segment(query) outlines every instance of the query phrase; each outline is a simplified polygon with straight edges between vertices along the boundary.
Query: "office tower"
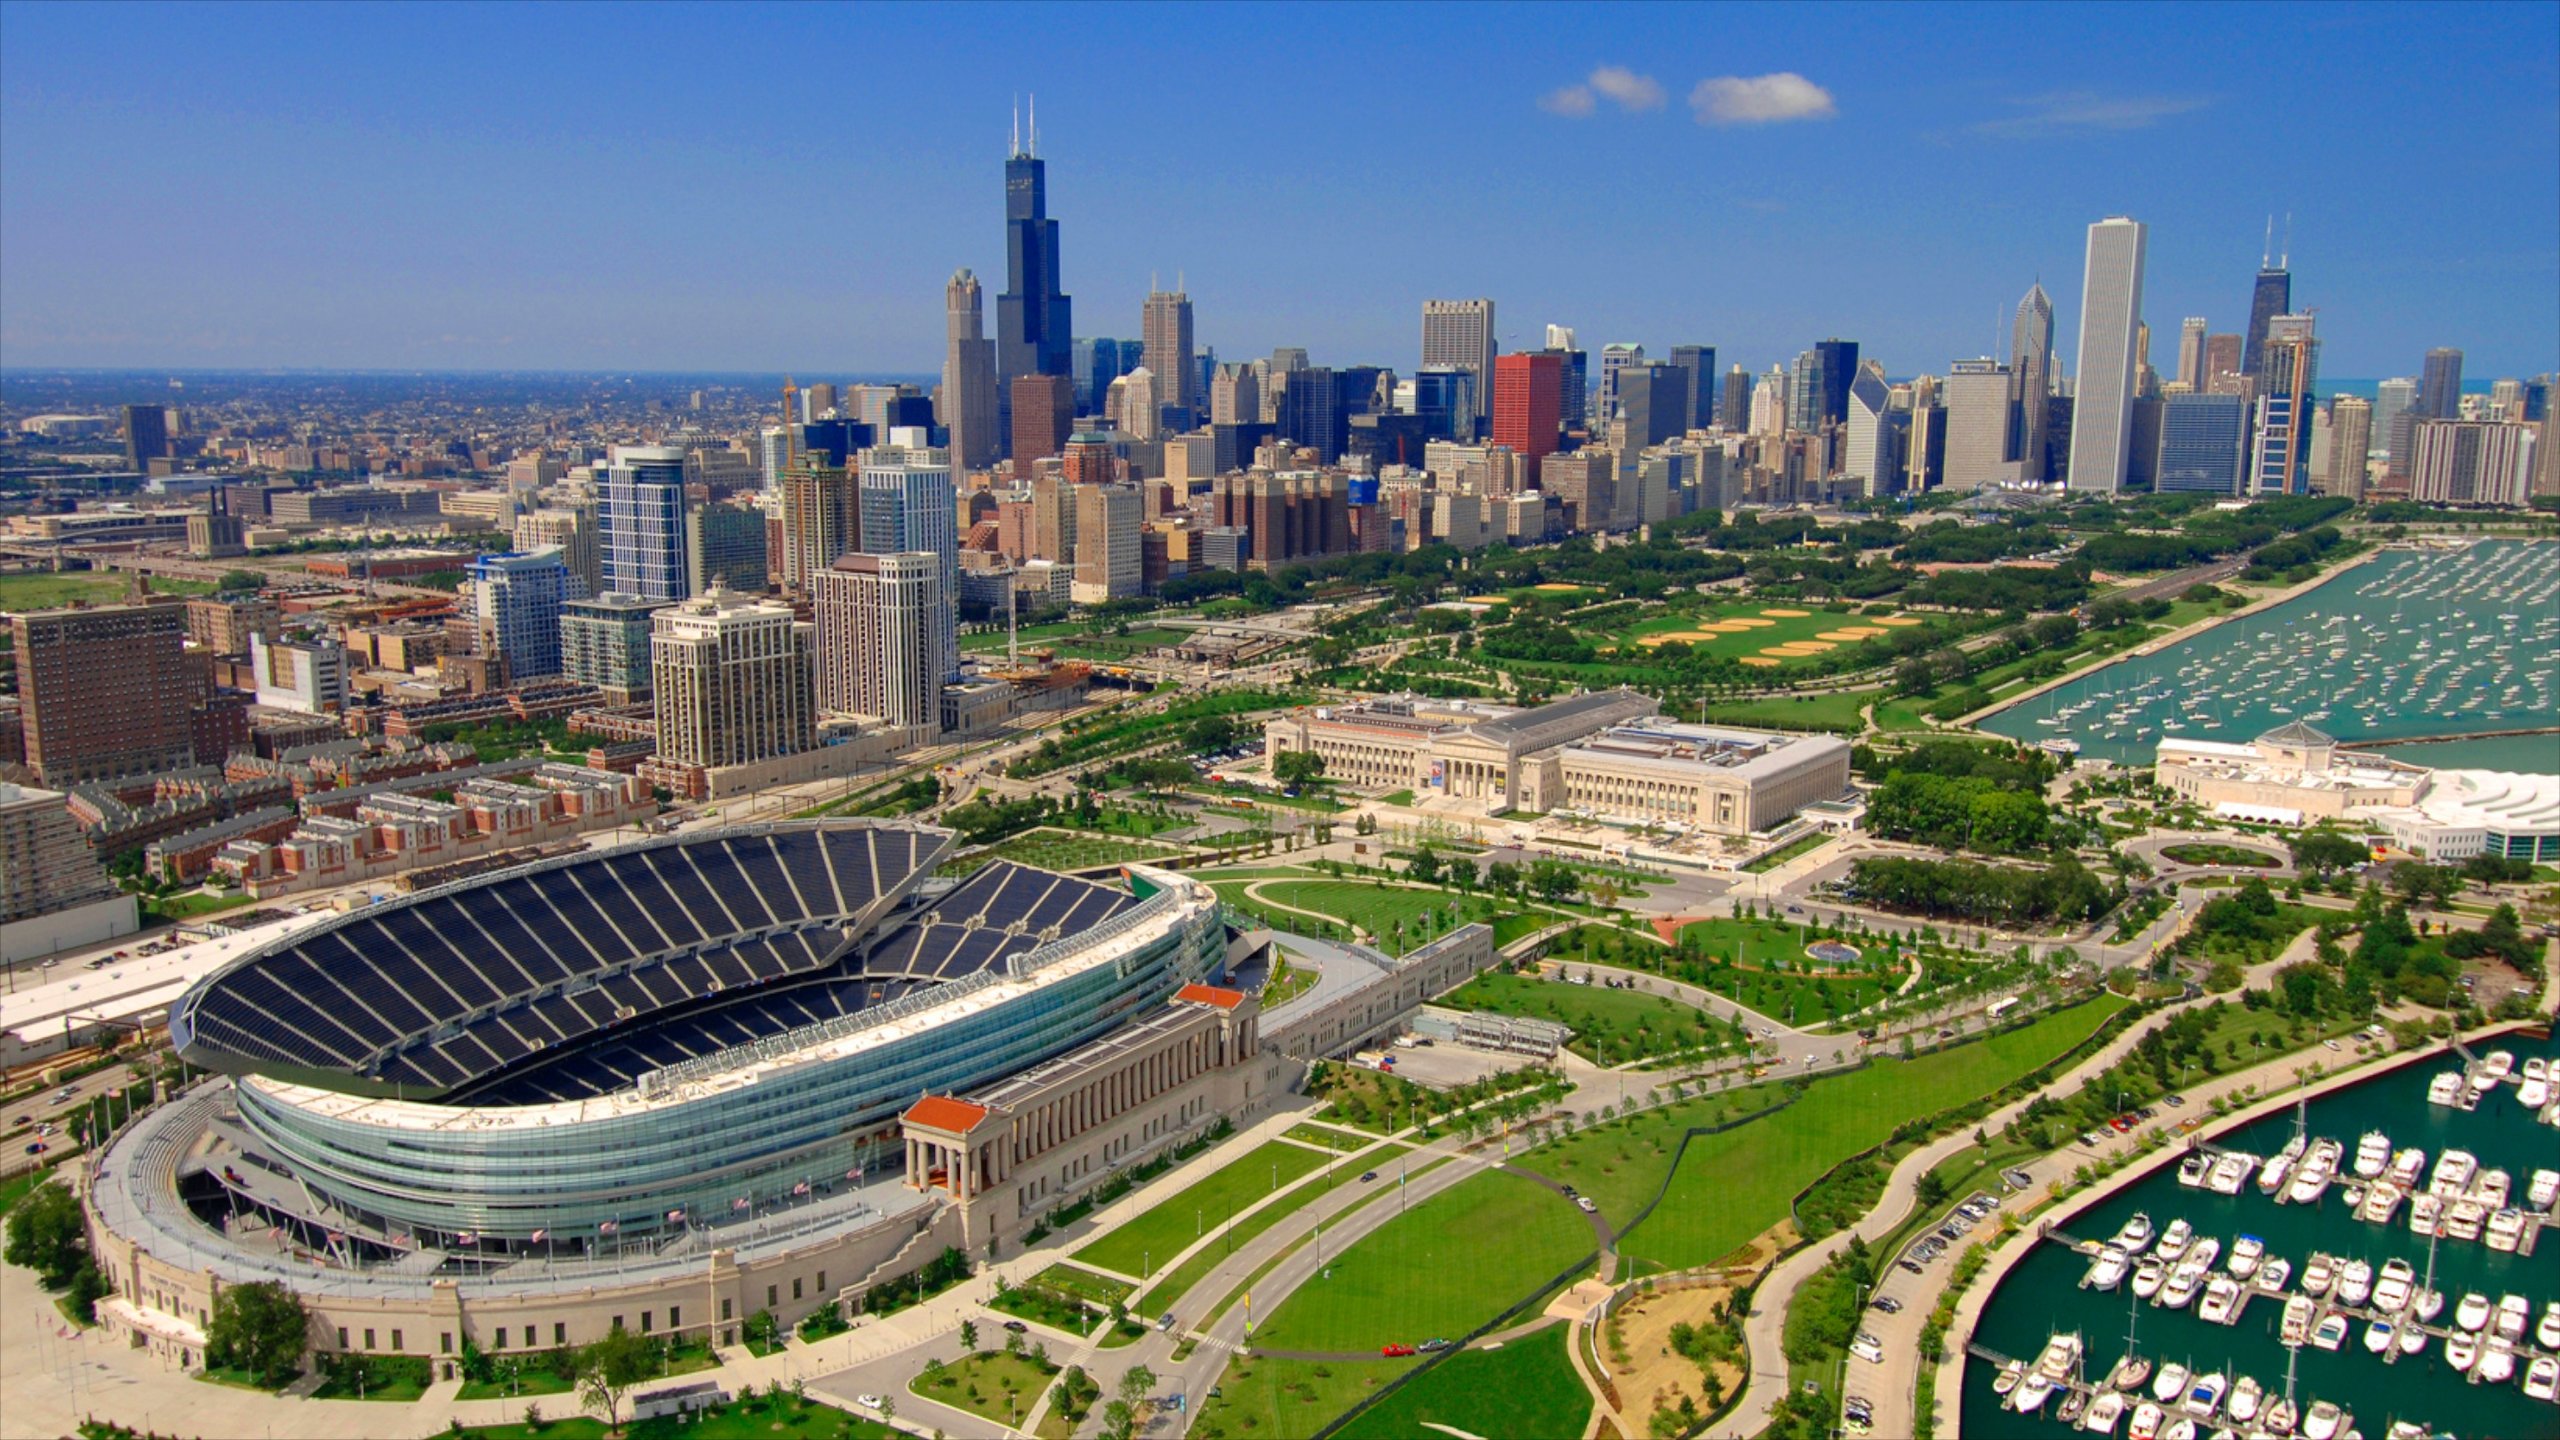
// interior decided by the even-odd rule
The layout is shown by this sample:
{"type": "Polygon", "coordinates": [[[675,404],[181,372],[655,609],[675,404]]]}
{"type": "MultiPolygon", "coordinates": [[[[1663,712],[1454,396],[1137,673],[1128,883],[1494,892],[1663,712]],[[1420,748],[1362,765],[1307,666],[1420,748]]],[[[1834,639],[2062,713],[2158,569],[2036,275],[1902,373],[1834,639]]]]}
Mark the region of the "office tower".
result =
{"type": "Polygon", "coordinates": [[[2238,495],[2249,449],[2250,405],[2238,395],[2172,394],[2162,402],[2157,453],[2153,468],[2155,490],[2162,493],[2187,492],[2238,495]]]}
{"type": "Polygon", "coordinates": [[[2502,378],[2493,382],[2488,401],[2491,418],[2520,423],[2528,418],[2525,414],[2525,381],[2513,378],[2502,378]]]}
{"type": "Polygon", "coordinates": [[[2176,379],[2193,393],[2203,393],[2206,389],[2206,365],[2207,321],[2204,317],[2188,317],[2182,322],[2178,366],[2176,379]]]}
{"type": "Polygon", "coordinates": [[[767,559],[770,567],[776,557],[782,585],[804,595],[810,593],[817,577],[836,557],[858,547],[861,526],[857,476],[849,464],[822,464],[823,456],[815,456],[785,473],[781,489],[781,554],[767,559]]]}
{"type": "Polygon", "coordinates": [[[1889,493],[1898,488],[1898,470],[1893,443],[1895,437],[1890,415],[1892,404],[1891,388],[1878,361],[1863,362],[1849,388],[1849,407],[1846,421],[1845,450],[1839,470],[1844,480],[1859,484],[1861,494],[1874,495],[1889,493]]]}
{"type": "Polygon", "coordinates": [[[1307,366],[1287,372],[1282,379],[1275,435],[1314,449],[1320,463],[1330,463],[1343,452],[1345,417],[1337,393],[1337,378],[1331,368],[1307,366]]]}
{"type": "Polygon", "coordinates": [[[1033,461],[1057,455],[1071,431],[1075,407],[1072,381],[1066,375],[1024,374],[1011,381],[1012,451],[1017,479],[1028,474],[1033,461]]]}
{"type": "Polygon", "coordinates": [[[1751,373],[1737,362],[1727,371],[1718,399],[1716,422],[1728,431],[1739,433],[1749,428],[1754,382],[1751,373]]]}
{"type": "Polygon", "coordinates": [[[1073,341],[1071,349],[1071,364],[1076,406],[1080,413],[1097,413],[1103,396],[1112,382],[1142,362],[1143,341],[1095,337],[1073,341]]]}
{"type": "MultiPolygon", "coordinates": [[[[1153,375],[1154,407],[1176,407],[1186,411],[1197,408],[1199,397],[1193,389],[1196,382],[1192,304],[1179,285],[1175,292],[1151,291],[1143,305],[1144,367],[1153,375]]],[[[1151,420],[1148,430],[1150,438],[1157,427],[1151,420]]]]}
{"type": "Polygon", "coordinates": [[[815,700],[821,713],[873,716],[892,728],[939,730],[941,690],[945,680],[939,637],[948,633],[954,603],[940,558],[928,552],[850,554],[838,558],[819,578],[814,606],[816,659],[815,700]]]}
{"type": "Polygon", "coordinates": [[[1688,373],[1667,363],[1649,362],[1620,368],[1617,377],[1620,412],[1628,424],[1628,444],[1639,451],[1685,434],[1688,381],[1688,373]]]}
{"type": "Polygon", "coordinates": [[[2006,365],[1996,360],[1987,358],[1955,362],[1943,386],[1946,430],[1943,483],[1948,489],[1973,490],[1998,484],[2015,476],[2015,466],[2006,460],[2012,388],[2006,365]]]}
{"type": "MultiPolygon", "coordinates": [[[[1818,414],[1820,423],[1838,424],[1844,422],[1848,412],[1849,390],[1857,372],[1859,360],[1859,342],[1828,338],[1818,342],[1814,348],[1820,378],[1821,392],[1818,414]]],[[[1818,424],[1803,427],[1809,430],[1820,428],[1818,424]]]]}
{"type": "Polygon", "coordinates": [[[165,407],[157,405],[127,405],[122,408],[125,437],[125,452],[128,468],[147,473],[151,460],[165,458],[172,454],[165,407]]]}
{"type": "Polygon", "coordinates": [[[2243,337],[2233,333],[2214,333],[2206,336],[2204,356],[2204,390],[2217,393],[2246,394],[2245,387],[2231,386],[2224,377],[2240,377],[2243,337]]]}
{"type": "Polygon", "coordinates": [[[2372,434],[2372,447],[2385,453],[2387,474],[2405,476],[2411,417],[2417,417],[2418,381],[2409,377],[2395,377],[2380,381],[2376,388],[2372,434]]]}
{"type": "Polygon", "coordinates": [[[2010,359],[2015,438],[2009,455],[2019,462],[2020,479],[2038,483],[2050,477],[2051,468],[2047,429],[2048,410],[2045,401],[2051,390],[2053,315],[2050,299],[2037,281],[2018,304],[2014,318],[2010,359]]]}
{"type": "Polygon", "coordinates": [[[601,507],[603,588],[663,600],[683,599],[689,592],[683,518],[686,511],[683,450],[664,446],[615,446],[607,469],[601,507]]]}
{"type": "Polygon", "coordinates": [[[589,599],[571,599],[563,604],[559,622],[561,673],[569,681],[596,686],[605,693],[607,704],[629,704],[649,697],[652,687],[651,633],[653,616],[668,603],[624,594],[607,594],[589,599]]]}
{"type": "MultiPolygon", "coordinates": [[[[1582,423],[1587,418],[1591,403],[1588,382],[1588,354],[1578,347],[1574,330],[1570,327],[1551,324],[1546,327],[1546,352],[1558,356],[1561,366],[1561,397],[1562,413],[1569,425],[1582,423]]],[[[1477,389],[1481,409],[1489,403],[1488,382],[1482,382],[1477,389]]]]}
{"type": "Polygon", "coordinates": [[[2448,419],[2458,417],[2462,390],[2463,351],[2441,346],[2426,353],[2418,386],[2416,413],[2427,418],[2448,419]]]}
{"type": "Polygon", "coordinates": [[[544,550],[530,553],[508,552],[476,556],[466,570],[467,594],[484,656],[503,661],[508,684],[561,674],[561,618],[569,587],[568,572],[560,551],[544,550]]]}
{"type": "Polygon", "coordinates": [[[1492,382],[1496,356],[1495,302],[1488,298],[1461,300],[1429,300],[1423,301],[1420,366],[1461,368],[1475,376],[1476,393],[1481,395],[1492,382]]]}
{"type": "Polygon", "coordinates": [[[2365,490],[2375,406],[2359,397],[2343,395],[2334,398],[2330,411],[2330,467],[2324,486],[2326,494],[2361,500],[2365,490]]]}
{"type": "Polygon", "coordinates": [[[1075,487],[1074,498],[1076,510],[1075,563],[1071,594],[1077,604],[1097,604],[1134,597],[1143,593],[1141,533],[1144,519],[1142,494],[1135,486],[1111,484],[1075,487]]]}
{"type": "Polygon", "coordinates": [[[2258,375],[2266,362],[2264,348],[2270,337],[2272,323],[2277,316],[2292,313],[2288,254],[2270,266],[2262,254],[2262,266],[2255,276],[2248,326],[2241,357],[2244,374],[2258,375]]]}
{"type": "Polygon", "coordinates": [[[1946,439],[1946,408],[1937,400],[1935,390],[1916,388],[1905,447],[1903,489],[1911,493],[1922,493],[1941,487],[1945,481],[1946,439]]]}
{"type": "Polygon", "coordinates": [[[333,714],[344,709],[349,691],[349,662],[345,647],[331,640],[294,640],[271,642],[261,635],[251,636],[250,664],[254,677],[254,695],[259,706],[311,714],[333,714]]]}
{"type": "Polygon", "coordinates": [[[2089,227],[2068,478],[2073,490],[2111,492],[2122,489],[2128,468],[2137,326],[2140,318],[2147,226],[2119,215],[2089,227]]]}
{"type": "Polygon", "coordinates": [[[1420,420],[1424,439],[1472,442],[1478,434],[1477,373],[1460,366],[1425,365],[1414,379],[1414,412],[1420,420]]]}
{"type": "Polygon", "coordinates": [[[796,462],[844,469],[859,450],[873,443],[874,437],[885,433],[868,423],[838,419],[811,423],[797,427],[796,462]]]}
{"type": "Polygon", "coordinates": [[[2311,316],[2286,314],[2272,317],[2258,376],[2256,442],[2252,468],[2252,488],[2259,494],[2299,493],[2307,488],[2307,452],[2310,434],[2318,346],[2311,316]]]}
{"type": "Polygon", "coordinates": [[[1790,431],[1810,432],[1819,428],[1823,409],[1822,384],[1822,357],[1809,349],[1798,353],[1788,369],[1786,425],[1790,431]]]}
{"type": "Polygon", "coordinates": [[[1261,399],[1258,378],[1250,367],[1242,365],[1226,365],[1220,367],[1210,386],[1210,420],[1213,425],[1260,423],[1261,399]]]}
{"type": "MultiPolygon", "coordinates": [[[[1045,162],[1036,157],[1036,119],[1027,142],[1020,135],[1005,165],[1005,199],[1008,288],[999,298],[997,370],[1000,382],[1018,404],[1020,392],[1009,388],[1022,376],[1068,377],[1072,355],[1071,300],[1062,290],[1058,223],[1046,215],[1045,162]]],[[[1073,409],[1072,383],[1062,408],[1073,409]]],[[[1023,438],[1017,425],[1014,440],[1023,438]]]]}
{"type": "Polygon", "coordinates": [[[540,509],[519,514],[513,528],[512,541],[515,551],[527,553],[548,548],[558,548],[568,569],[572,595],[592,595],[602,590],[602,549],[596,509],[589,504],[562,509],[540,509]]]}
{"type": "Polygon", "coordinates": [[[942,379],[940,420],[947,433],[953,462],[966,469],[980,469],[992,465],[1000,455],[995,347],[984,335],[981,287],[973,273],[964,267],[956,272],[946,286],[947,344],[942,379]]]}
{"type": "MultiPolygon", "coordinates": [[[[121,893],[68,809],[66,793],[0,782],[0,923],[11,924],[72,907],[114,900],[121,893]]],[[[55,947],[31,934],[27,941],[34,952],[55,947]]],[[[133,901],[123,900],[129,929],[133,901]]]]}
{"type": "Polygon", "coordinates": [[[958,677],[959,662],[952,608],[958,589],[958,542],[954,477],[947,451],[885,446],[864,451],[860,458],[860,478],[862,551],[875,555],[925,553],[938,557],[943,604],[935,624],[934,643],[929,655],[939,667],[933,677],[937,684],[958,677]]]}
{"type": "Polygon", "coordinates": [[[2426,418],[2415,420],[2410,478],[2410,498],[2424,502],[2519,506],[2526,504],[2533,488],[2535,447],[2538,427],[2504,422],[2426,418]]]}
{"type": "Polygon", "coordinates": [[[1604,347],[1601,353],[1601,374],[1598,394],[1589,410],[1595,435],[1615,416],[1618,396],[1616,382],[1618,373],[1627,366],[1640,363],[1645,359],[1643,348],[1640,344],[1615,343],[1604,347]]]}
{"type": "Polygon", "coordinates": [[[24,762],[49,787],[186,766],[195,760],[189,716],[201,698],[202,683],[184,658],[185,610],[177,604],[121,604],[19,613],[10,618],[23,732],[24,762]]]}
{"type": "Polygon", "coordinates": [[[1077,515],[1074,498],[1081,487],[1058,475],[1041,475],[1032,482],[1032,517],[1031,558],[1072,566],[1075,557],[1077,515]]]}
{"type": "Polygon", "coordinates": [[[1782,436],[1788,427],[1790,413],[1789,378],[1785,367],[1773,365],[1770,371],[1763,375],[1753,389],[1749,431],[1756,435],[1771,437],[1782,436]]]}
{"type": "Polygon", "coordinates": [[[1716,350],[1713,346],[1682,345],[1673,347],[1669,364],[1682,372],[1684,404],[1681,431],[1705,428],[1713,422],[1716,378],[1716,350]]]}
{"type": "Polygon", "coordinates": [[[1110,483],[1117,479],[1117,448],[1111,435],[1097,431],[1081,431],[1071,436],[1062,454],[1062,474],[1070,485],[1100,484],[1110,483]]]}
{"type": "Polygon", "coordinates": [[[2527,422],[2540,422],[2550,413],[2552,392],[2556,381],[2560,381],[2560,377],[2546,373],[2526,380],[2523,387],[2523,406],[2521,418],[2527,422]]]}
{"type": "Polygon", "coordinates": [[[718,587],[749,594],[762,594],[772,581],[766,516],[762,508],[724,500],[705,505],[690,512],[686,521],[688,571],[693,595],[718,587]]]}
{"type": "Polygon", "coordinates": [[[1519,457],[1523,475],[1532,486],[1537,484],[1544,458],[1556,451],[1563,421],[1562,358],[1552,351],[1503,354],[1495,360],[1491,437],[1494,444],[1508,447],[1519,457]]]}
{"type": "Polygon", "coordinates": [[[831,418],[838,409],[837,386],[827,382],[816,382],[801,392],[802,413],[799,418],[805,422],[831,418]]]}
{"type": "Polygon", "coordinates": [[[669,763],[710,769],[768,760],[808,751],[815,743],[811,624],[798,622],[788,605],[722,592],[668,604],[652,617],[652,681],[659,758],[669,763]]]}

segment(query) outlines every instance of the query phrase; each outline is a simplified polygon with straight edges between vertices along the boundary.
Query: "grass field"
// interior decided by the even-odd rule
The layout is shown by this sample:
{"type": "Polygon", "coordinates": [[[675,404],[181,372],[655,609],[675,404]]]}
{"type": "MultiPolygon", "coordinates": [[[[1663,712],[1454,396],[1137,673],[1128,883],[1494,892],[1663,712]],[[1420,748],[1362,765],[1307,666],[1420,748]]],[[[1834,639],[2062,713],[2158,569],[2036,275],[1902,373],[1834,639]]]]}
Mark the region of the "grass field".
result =
{"type": "Polygon", "coordinates": [[[1327,1162],[1325,1153],[1276,1140],[1267,1142],[1171,1196],[1129,1222],[1107,1232],[1077,1252],[1080,1262],[1144,1279],[1148,1268],[1164,1266],[1201,1234],[1327,1162]]]}
{"type": "Polygon", "coordinates": [[[1269,884],[1260,891],[1266,901],[1329,915],[1366,930],[1380,948],[1397,955],[1449,929],[1469,916],[1471,907],[1459,897],[1444,891],[1369,885],[1354,881],[1310,880],[1269,884]],[[1456,923],[1448,918],[1453,905],[1461,917],[1456,923]]]}
{"type": "Polygon", "coordinates": [[[1482,1436],[1579,1436],[1589,1419],[1592,1402],[1566,1354],[1568,1327],[1558,1323],[1492,1351],[1471,1349],[1452,1356],[1364,1413],[1338,1433],[1346,1440],[1412,1440],[1432,1424],[1482,1436]]]}
{"type": "Polygon", "coordinates": [[[1049,1381],[1051,1374],[1029,1358],[1000,1351],[980,1351],[947,1365],[939,1375],[919,1375],[908,1384],[912,1393],[1009,1427],[1031,1408],[1049,1381]]]}
{"type": "Polygon", "coordinates": [[[1705,712],[1707,723],[1756,727],[1790,731],[1820,731],[1854,736],[1864,728],[1860,707],[1882,699],[1881,692],[1839,692],[1708,702],[1705,712]]]}
{"type": "MultiPolygon", "coordinates": [[[[131,577],[122,574],[38,572],[0,575],[0,612],[29,612],[63,607],[77,600],[98,605],[120,600],[131,590],[131,577]]],[[[152,578],[151,590],[161,594],[206,594],[215,588],[210,582],[152,578]]]]}
{"type": "Polygon", "coordinates": [[[1447,1007],[1553,1020],[1576,1031],[1567,1048],[1600,1064],[1613,1065],[1707,1044],[1717,1037],[1702,1012],[1659,995],[1592,985],[1587,986],[1491,972],[1474,978],[1436,1002],[1447,1007]]]}
{"type": "MultiPolygon", "coordinates": [[[[1236,1360],[1220,1379],[1220,1397],[1204,1402],[1191,1434],[1204,1440],[1286,1440],[1313,1435],[1328,1422],[1417,1362],[1410,1359],[1317,1363],[1255,1358],[1236,1360]]],[[[1442,1440],[1441,1432],[1419,1432],[1414,1440],[1442,1440]]]]}
{"type": "Polygon", "coordinates": [[[1433,1337],[1459,1338],[1538,1289],[1595,1246],[1595,1233],[1586,1218],[1560,1195],[1518,1175],[1489,1170],[1415,1206],[1349,1248],[1292,1295],[1258,1330],[1254,1343],[1268,1349],[1358,1351],[1433,1337]]]}
{"type": "Polygon", "coordinates": [[[1375,1137],[1354,1134],[1315,1124],[1299,1124],[1284,1132],[1287,1138],[1305,1142],[1343,1153],[1359,1150],[1375,1143],[1375,1137]]]}
{"type": "MultiPolygon", "coordinates": [[[[694,1415],[682,1424],[676,1416],[632,1422],[611,1434],[618,1440],[803,1440],[898,1440],[901,1434],[872,1420],[850,1414],[814,1400],[796,1400],[786,1395],[780,1398],[762,1397],[743,1405],[734,1404],[694,1415]]],[[[566,1414],[576,1407],[565,1402],[544,1407],[557,1418],[546,1419],[538,1430],[519,1422],[465,1429],[457,1433],[473,1440],[605,1440],[609,1433],[601,1421],[590,1416],[566,1414]]]]}
{"type": "Polygon", "coordinates": [[[1814,1081],[1799,1102],[1767,1119],[1691,1143],[1658,1208],[1618,1244],[1622,1255],[1666,1269],[1705,1264],[1729,1252],[1786,1216],[1790,1197],[1840,1160],[1885,1139],[1901,1123],[1984,1096],[2059,1056],[2085,1038],[2127,1002],[2106,995],[2016,1030],[1907,1061],[1883,1059],[1855,1073],[1814,1081]]]}
{"type": "Polygon", "coordinates": [[[963,874],[998,858],[1042,869],[1065,871],[1115,864],[1142,863],[1163,859],[1181,853],[1168,845],[1041,827],[1001,842],[987,850],[943,868],[946,874],[963,874]]]}
{"type": "Polygon", "coordinates": [[[1826,832],[1817,832],[1802,837],[1770,853],[1752,861],[1743,867],[1746,873],[1766,873],[1830,842],[1833,837],[1826,832]]]}
{"type": "MultiPolygon", "coordinates": [[[[1216,1247],[1206,1247],[1146,1292],[1134,1309],[1151,1315],[1171,1309],[1223,1259],[1327,1192],[1330,1187],[1320,1180],[1292,1192],[1237,1222],[1216,1247]]],[[[1356,1183],[1358,1171],[1336,1166],[1333,1185],[1356,1183]]],[[[1445,1156],[1408,1172],[1408,1181],[1446,1162],[1445,1156]]],[[[1232,1291],[1220,1301],[1211,1316],[1221,1312],[1239,1296],[1232,1291]]],[[[1253,1281],[1278,1262],[1277,1256],[1256,1272],[1253,1281]]],[[[1375,1200],[1348,1206],[1346,1215],[1375,1200]]],[[[1383,1156],[1405,1147],[1391,1147],[1383,1156]]]]}

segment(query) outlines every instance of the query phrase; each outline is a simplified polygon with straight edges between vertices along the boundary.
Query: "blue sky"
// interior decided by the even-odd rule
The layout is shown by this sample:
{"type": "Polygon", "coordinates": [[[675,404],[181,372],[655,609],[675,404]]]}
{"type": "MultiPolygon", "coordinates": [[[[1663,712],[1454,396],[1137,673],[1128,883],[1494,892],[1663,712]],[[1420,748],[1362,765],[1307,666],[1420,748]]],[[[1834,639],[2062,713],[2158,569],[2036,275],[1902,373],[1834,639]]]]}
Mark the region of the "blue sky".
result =
{"type": "Polygon", "coordinates": [[[1000,170],[1012,97],[1034,92],[1078,334],[1134,334],[1150,274],[1185,275],[1202,341],[1237,359],[1300,343],[1320,362],[1413,365],[1424,297],[1492,295],[1507,344],[1539,344],[1546,322],[1574,324],[1584,342],[1705,343],[1756,369],[1837,333],[1902,375],[1984,352],[2019,294],[2040,275],[2073,353],[2085,225],[2119,211],[2151,224],[2145,311],[2165,370],[2183,315],[2239,330],[2268,212],[2291,213],[2297,305],[2318,307],[2329,376],[2412,374],[2428,345],[2463,347],[2473,376],[2537,373],[2560,360],[2560,6],[1538,6],[348,7],[0,5],[0,364],[921,371],[939,364],[942,282],[961,264],[1002,290],[1000,170]]]}

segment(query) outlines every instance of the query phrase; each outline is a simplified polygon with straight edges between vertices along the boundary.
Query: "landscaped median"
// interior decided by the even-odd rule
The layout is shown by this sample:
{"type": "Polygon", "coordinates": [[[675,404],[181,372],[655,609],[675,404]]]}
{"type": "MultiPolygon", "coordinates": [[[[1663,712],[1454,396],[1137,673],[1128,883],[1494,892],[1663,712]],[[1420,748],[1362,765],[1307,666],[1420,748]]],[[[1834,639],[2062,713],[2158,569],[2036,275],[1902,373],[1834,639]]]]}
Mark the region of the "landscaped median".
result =
{"type": "Polygon", "coordinates": [[[1276,1194],[1281,1187],[1327,1164],[1329,1153],[1283,1140],[1271,1140],[1179,1191],[1129,1221],[1109,1229],[1075,1253],[1080,1263],[1144,1280],[1152,1278],[1151,1272],[1245,1209],[1276,1194]]]}

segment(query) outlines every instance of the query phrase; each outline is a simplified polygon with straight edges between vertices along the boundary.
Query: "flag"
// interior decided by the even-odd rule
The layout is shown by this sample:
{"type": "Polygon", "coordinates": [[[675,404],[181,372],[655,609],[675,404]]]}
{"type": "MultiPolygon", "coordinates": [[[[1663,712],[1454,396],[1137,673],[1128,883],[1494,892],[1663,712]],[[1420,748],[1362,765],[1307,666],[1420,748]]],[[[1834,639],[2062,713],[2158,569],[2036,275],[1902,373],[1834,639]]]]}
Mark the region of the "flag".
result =
{"type": "Polygon", "coordinates": [[[464,1245],[473,1245],[477,1243],[478,1236],[476,1231],[467,1231],[456,1236],[456,1243],[464,1245]]]}
{"type": "Polygon", "coordinates": [[[410,1246],[415,1244],[413,1235],[405,1232],[391,1236],[391,1242],[397,1246],[410,1246]]]}
{"type": "Polygon", "coordinates": [[[328,1232],[328,1238],[331,1244],[343,1243],[346,1238],[344,1233],[332,1230],[328,1232]]]}
{"type": "Polygon", "coordinates": [[[809,1182],[803,1181],[796,1184],[791,1193],[796,1196],[807,1195],[811,1189],[809,1182]]]}
{"type": "Polygon", "coordinates": [[[600,1234],[615,1234],[618,1230],[618,1221],[608,1220],[600,1224],[598,1228],[600,1234]]]}
{"type": "Polygon", "coordinates": [[[681,1222],[685,1216],[685,1210],[681,1207],[677,1207],[666,1212],[666,1219],[670,1222],[681,1222]]]}
{"type": "Polygon", "coordinates": [[[733,1200],[732,1211],[745,1210],[749,1208],[750,1202],[746,1197],[740,1197],[733,1200]]]}
{"type": "Polygon", "coordinates": [[[860,1181],[863,1171],[858,1167],[848,1171],[845,1178],[849,1181],[860,1181]]]}
{"type": "Polygon", "coordinates": [[[547,1228],[538,1228],[529,1237],[529,1242],[540,1242],[546,1240],[548,1233],[547,1228]]]}

